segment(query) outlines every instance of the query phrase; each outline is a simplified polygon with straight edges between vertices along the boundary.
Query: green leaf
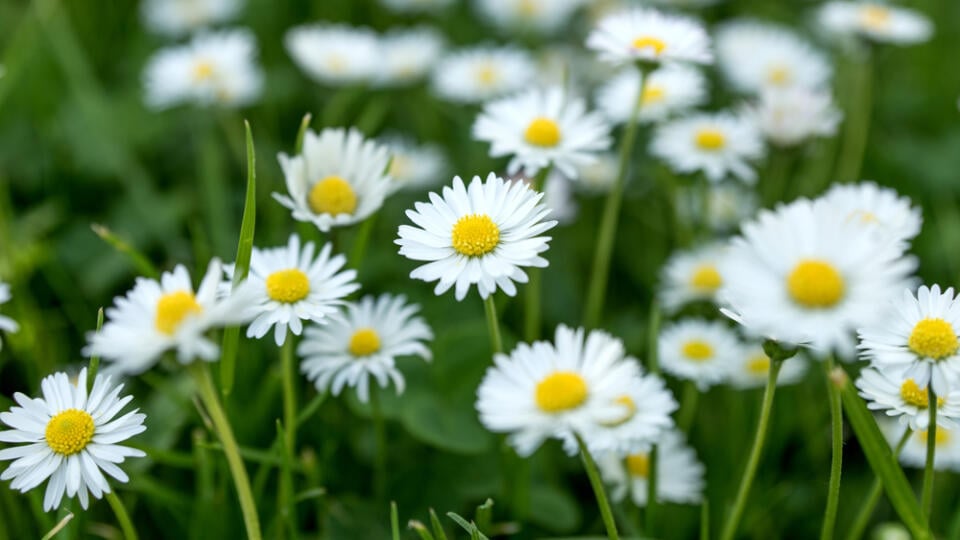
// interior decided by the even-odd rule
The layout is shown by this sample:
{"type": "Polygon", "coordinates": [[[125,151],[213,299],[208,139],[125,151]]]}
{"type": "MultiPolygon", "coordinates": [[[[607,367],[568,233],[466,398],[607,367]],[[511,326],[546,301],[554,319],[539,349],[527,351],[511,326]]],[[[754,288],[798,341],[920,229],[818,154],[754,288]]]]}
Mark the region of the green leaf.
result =
{"type": "Polygon", "coordinates": [[[580,526],[581,520],[580,508],[577,500],[568,493],[553,486],[535,484],[531,487],[530,496],[530,520],[534,523],[556,533],[564,534],[573,532],[580,526]]]}
{"type": "Polygon", "coordinates": [[[430,532],[423,523],[416,520],[411,520],[408,524],[408,528],[412,529],[420,536],[421,540],[435,540],[434,536],[430,532]]]}
{"type": "Polygon", "coordinates": [[[401,411],[401,420],[406,429],[416,438],[426,443],[448,451],[464,454],[481,454],[491,447],[493,438],[478,422],[472,408],[454,407],[432,394],[421,394],[415,395],[411,393],[401,411]]]}
{"type": "Polygon", "coordinates": [[[483,504],[477,507],[474,521],[481,530],[489,530],[492,522],[492,511],[494,504],[493,500],[488,498],[483,504]]]}
{"type": "Polygon", "coordinates": [[[481,533],[473,522],[469,522],[454,512],[448,512],[447,515],[449,517],[454,521],[462,528],[466,531],[471,534],[471,540],[489,540],[486,536],[481,533]]]}
{"type": "Polygon", "coordinates": [[[438,517],[435,511],[432,508],[429,510],[431,523],[436,540],[447,540],[447,537],[443,528],[443,526],[438,517]]]}

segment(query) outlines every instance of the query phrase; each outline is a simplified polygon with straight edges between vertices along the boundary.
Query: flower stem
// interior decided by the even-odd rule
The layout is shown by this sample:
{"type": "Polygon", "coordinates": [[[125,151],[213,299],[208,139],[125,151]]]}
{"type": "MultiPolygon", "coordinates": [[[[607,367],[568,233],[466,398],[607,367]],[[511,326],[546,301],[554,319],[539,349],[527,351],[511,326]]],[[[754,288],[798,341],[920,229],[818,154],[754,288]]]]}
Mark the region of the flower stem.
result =
{"type": "Polygon", "coordinates": [[[120,527],[126,540],[138,540],[138,536],[135,528],[123,504],[115,492],[112,491],[106,494],[106,498],[114,513],[120,527]]]}
{"type": "Polygon", "coordinates": [[[373,422],[375,447],[374,460],[374,493],[377,500],[383,501],[386,493],[386,478],[387,474],[386,461],[386,435],[385,424],[379,397],[380,388],[375,387],[371,389],[370,396],[371,413],[373,422]]]}
{"type": "MultiPolygon", "coordinates": [[[[864,500],[862,505],[847,536],[847,540],[860,540],[872,514],[883,492],[883,486],[882,482],[879,478],[875,478],[868,494],[864,500]]],[[[899,455],[912,434],[912,431],[908,428],[904,433],[897,445],[895,449],[895,457],[899,455]]]]}
{"type": "Polygon", "coordinates": [[[936,438],[937,426],[936,422],[937,414],[937,397],[933,391],[932,384],[928,385],[928,401],[929,423],[927,431],[927,439],[926,460],[923,477],[923,482],[921,500],[921,508],[924,518],[929,522],[931,515],[933,497],[934,475],[934,465],[936,446],[936,438]]]}
{"type": "Polygon", "coordinates": [[[832,430],[832,441],[831,464],[826,508],[824,512],[824,519],[821,531],[821,540],[831,540],[833,537],[838,509],[842,466],[843,431],[841,401],[839,390],[830,378],[834,363],[832,355],[829,355],[824,363],[832,430]]]}
{"type": "Polygon", "coordinates": [[[596,497],[601,516],[607,531],[608,540],[619,540],[616,524],[595,462],[583,440],[579,434],[575,434],[585,468],[596,497]]]}
{"type": "Polygon", "coordinates": [[[220,439],[236,488],[249,540],[261,540],[262,536],[256,507],[251,489],[248,475],[241,457],[239,447],[236,441],[229,421],[219,399],[218,394],[207,367],[205,363],[198,361],[190,365],[190,370],[197,384],[201,399],[210,417],[217,435],[220,439]]]}
{"type": "MultiPolygon", "coordinates": [[[[286,461],[291,464],[295,462],[296,451],[297,403],[295,378],[296,374],[293,356],[294,342],[294,336],[288,332],[281,348],[281,362],[283,397],[284,429],[284,448],[286,452],[286,461]]],[[[286,467],[282,472],[283,476],[282,480],[284,487],[278,491],[281,502],[281,517],[291,532],[291,537],[295,536],[297,521],[295,511],[295,504],[294,500],[288,500],[295,491],[294,476],[290,467],[286,467]]]]}
{"type": "Polygon", "coordinates": [[[869,48],[866,48],[862,57],[849,62],[849,76],[845,102],[846,111],[845,126],[840,154],[834,178],[839,182],[849,182],[858,180],[860,173],[870,125],[872,68],[869,48]]]}
{"type": "MultiPolygon", "coordinates": [[[[531,267],[528,271],[529,281],[524,289],[525,293],[524,328],[524,337],[527,342],[532,342],[538,339],[542,322],[542,287],[541,283],[542,273],[542,268],[531,267]]],[[[551,171],[551,165],[542,169],[532,181],[532,187],[535,191],[542,192],[545,182],[551,171]]]]}
{"type": "Polygon", "coordinates": [[[699,397],[699,391],[694,383],[689,380],[684,383],[683,393],[681,399],[680,409],[677,414],[677,427],[684,432],[688,434],[696,415],[697,405],[699,397]]]}
{"type": "Polygon", "coordinates": [[[753,443],[737,493],[732,511],[724,526],[721,540],[732,540],[735,536],[739,522],[742,516],[751,487],[758,467],[768,429],[770,416],[772,408],[778,375],[783,359],[771,358],[767,381],[762,400],[761,410],[753,443]]]}
{"type": "Polygon", "coordinates": [[[491,346],[494,353],[503,353],[503,348],[496,308],[493,295],[491,293],[484,301],[484,305],[487,324],[491,342],[491,346]]]}

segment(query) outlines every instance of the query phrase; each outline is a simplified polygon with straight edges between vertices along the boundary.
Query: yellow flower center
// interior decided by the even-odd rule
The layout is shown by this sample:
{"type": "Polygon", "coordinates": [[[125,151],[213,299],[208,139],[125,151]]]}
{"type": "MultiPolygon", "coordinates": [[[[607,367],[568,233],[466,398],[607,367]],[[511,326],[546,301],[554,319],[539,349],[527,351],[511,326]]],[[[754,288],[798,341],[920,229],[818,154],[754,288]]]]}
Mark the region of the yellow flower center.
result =
{"type": "Polygon", "coordinates": [[[771,362],[769,357],[762,353],[749,359],[746,364],[746,369],[750,374],[758,376],[768,374],[769,372],[771,362]]]}
{"type": "Polygon", "coordinates": [[[72,408],[63,411],[54,416],[47,424],[45,431],[45,439],[51,450],[64,456],[69,456],[80,452],[88,445],[94,436],[95,428],[94,420],[90,414],[81,410],[72,408]]]}
{"type": "MultiPolygon", "coordinates": [[[[928,388],[920,388],[913,379],[907,378],[901,386],[900,393],[901,397],[905,403],[924,409],[929,408],[928,388]]],[[[937,401],[938,407],[942,406],[945,402],[945,398],[938,396],[937,401]]]]}
{"type": "Polygon", "coordinates": [[[778,86],[784,86],[790,83],[792,76],[790,69],[781,65],[779,66],[774,66],[770,68],[767,75],[767,79],[769,83],[778,86]]]}
{"type": "Polygon", "coordinates": [[[344,179],[338,176],[332,175],[324,178],[317,182],[311,189],[308,195],[308,205],[315,214],[329,214],[333,215],[344,214],[351,214],[355,211],[357,204],[357,195],[349,183],[344,179]]]}
{"type": "MultiPolygon", "coordinates": [[[[945,428],[938,425],[935,436],[935,446],[938,448],[945,446],[951,441],[951,433],[945,428]]],[[[928,435],[928,430],[918,430],[914,434],[925,448],[928,435]]]]}
{"type": "Polygon", "coordinates": [[[690,279],[690,285],[694,288],[706,292],[712,292],[718,289],[722,284],[722,278],[714,264],[704,264],[697,267],[690,279]]]}
{"type": "Polygon", "coordinates": [[[641,105],[648,105],[661,102],[665,96],[665,90],[662,86],[649,84],[645,84],[643,90],[641,97],[641,105]]]}
{"type": "Polygon", "coordinates": [[[843,278],[839,271],[832,265],[825,261],[814,259],[806,259],[799,262],[787,278],[787,287],[790,295],[794,301],[804,307],[813,309],[832,307],[843,298],[845,286],[843,278]]]}
{"type": "Polygon", "coordinates": [[[713,128],[701,128],[696,132],[695,139],[696,144],[701,150],[714,151],[719,150],[725,147],[726,143],[726,137],[720,130],[713,128]]]}
{"type": "Polygon", "coordinates": [[[666,49],[666,43],[660,39],[652,36],[642,36],[633,40],[632,44],[633,48],[638,50],[645,49],[652,49],[655,56],[659,56],[666,49]]]}
{"type": "Polygon", "coordinates": [[[858,209],[850,213],[847,218],[847,221],[857,220],[864,224],[875,223],[879,223],[879,218],[872,212],[866,210],[858,209]]]}
{"type": "Polygon", "coordinates": [[[492,86],[500,81],[500,73],[496,66],[492,63],[488,62],[480,66],[475,73],[477,82],[482,86],[487,87],[492,86]]]}
{"type": "Polygon", "coordinates": [[[876,29],[880,29],[885,27],[888,25],[890,17],[890,11],[886,7],[875,5],[862,6],[860,13],[860,18],[863,25],[869,28],[876,29]]]}
{"type": "Polygon", "coordinates": [[[914,327],[908,340],[908,347],[915,353],[921,356],[938,360],[951,356],[956,353],[960,344],[951,324],[940,318],[925,318],[918,322],[914,327]]]}
{"type": "Polygon", "coordinates": [[[381,345],[379,336],[375,330],[369,327],[367,328],[361,328],[355,331],[349,342],[349,350],[352,355],[357,356],[366,356],[374,353],[380,350],[381,345]]]}
{"type": "Polygon", "coordinates": [[[561,141],[561,132],[559,127],[556,122],[548,118],[542,117],[536,117],[528,126],[524,134],[525,140],[532,145],[543,147],[554,147],[561,141]]]}
{"type": "Polygon", "coordinates": [[[494,250],[500,241],[500,230],[487,214],[472,214],[461,217],[454,225],[452,231],[452,246],[458,253],[471,257],[482,256],[494,250]]]}
{"type": "Polygon", "coordinates": [[[265,279],[268,296],[275,301],[286,303],[294,303],[306,298],[310,291],[310,283],[306,274],[302,271],[294,268],[274,272],[265,279]]]}
{"type": "Polygon", "coordinates": [[[578,373],[567,371],[559,371],[549,375],[538,383],[535,390],[535,402],[542,411],[549,413],[557,413],[576,408],[585,402],[588,396],[588,389],[585,381],[578,373]]]}
{"type": "Polygon", "coordinates": [[[188,291],[177,291],[163,295],[158,301],[155,318],[155,328],[162,333],[169,335],[173,335],[186,316],[202,312],[202,308],[197,302],[193,293],[188,291]]]}
{"type": "Polygon", "coordinates": [[[214,73],[214,67],[211,62],[204,60],[200,60],[195,63],[192,70],[193,78],[197,81],[204,81],[213,77],[214,73]]]}
{"type": "Polygon", "coordinates": [[[625,407],[625,412],[624,416],[616,420],[608,422],[603,422],[602,424],[608,427],[615,427],[623,424],[630,420],[637,412],[637,408],[635,402],[626,394],[615,399],[614,402],[625,407]]]}
{"type": "Polygon", "coordinates": [[[647,453],[629,454],[625,460],[627,469],[630,475],[645,478],[649,476],[649,457],[647,453]]]}
{"type": "Polygon", "coordinates": [[[713,357],[714,353],[713,347],[708,342],[701,340],[692,340],[685,343],[682,348],[682,353],[687,359],[698,362],[703,362],[709,360],[713,357]]]}
{"type": "Polygon", "coordinates": [[[541,13],[541,7],[539,2],[535,0],[520,0],[517,6],[519,14],[524,17],[533,17],[541,13]]]}

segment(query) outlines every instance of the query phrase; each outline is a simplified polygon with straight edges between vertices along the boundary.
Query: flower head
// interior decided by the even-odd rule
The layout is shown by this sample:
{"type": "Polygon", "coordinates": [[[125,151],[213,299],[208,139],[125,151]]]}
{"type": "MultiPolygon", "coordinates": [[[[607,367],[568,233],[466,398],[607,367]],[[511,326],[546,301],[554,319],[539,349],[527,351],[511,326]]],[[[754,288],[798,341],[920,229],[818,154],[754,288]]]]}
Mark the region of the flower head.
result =
{"type": "Polygon", "coordinates": [[[673,324],[663,329],[659,338],[658,347],[660,361],[664,371],[679,378],[693,381],[701,391],[726,380],[740,348],[740,344],[735,334],[722,322],[697,319],[688,319],[673,324]]]}
{"type": "Polygon", "coordinates": [[[141,5],[141,12],[144,23],[151,31],[171,36],[181,36],[208,26],[228,21],[236,16],[243,6],[243,0],[145,0],[141,5]]]}
{"type": "Polygon", "coordinates": [[[381,37],[379,41],[379,63],[383,64],[377,68],[376,85],[381,86],[394,87],[407,86],[420,82],[428,74],[443,52],[444,40],[436,30],[428,27],[420,27],[406,30],[392,31],[381,37]]]}
{"type": "Polygon", "coordinates": [[[771,89],[763,91],[758,104],[752,107],[750,111],[764,136],[774,144],[781,147],[795,146],[816,137],[829,137],[834,135],[843,115],[835,106],[831,95],[828,91],[794,88],[785,90],[771,89]]]}
{"type": "Polygon", "coordinates": [[[630,8],[609,15],[602,19],[587,38],[587,47],[596,51],[601,59],[618,64],[639,61],[651,63],[676,62],[690,62],[707,64],[713,61],[709,37],[701,24],[692,19],[683,16],[668,14],[649,8],[630,8]]]}
{"type": "MultiPolygon", "coordinates": [[[[737,357],[731,365],[729,380],[732,387],[743,389],[758,388],[766,385],[771,365],[771,360],[759,343],[751,343],[743,345],[737,353],[737,357]]],[[[777,386],[794,384],[800,381],[806,372],[806,365],[801,358],[793,357],[783,361],[777,376],[777,386]]]]}
{"type": "Polygon", "coordinates": [[[726,246],[722,244],[711,244],[689,250],[676,252],[666,261],[661,274],[661,286],[658,292],[658,297],[664,309],[668,312],[675,312],[688,303],[694,301],[702,301],[715,302],[717,292],[723,283],[723,277],[720,273],[720,265],[726,246]]]}
{"type": "Polygon", "coordinates": [[[702,171],[711,182],[719,182],[730,175],[750,184],[756,182],[756,174],[749,162],[763,157],[765,153],[763,142],[756,125],[746,116],[727,113],[699,113],[666,123],[656,129],[650,147],[650,152],[667,163],[675,172],[687,174],[702,171]]]}
{"type": "Polygon", "coordinates": [[[322,84],[333,85],[343,85],[369,83],[378,71],[382,61],[378,39],[375,33],[366,28],[349,26],[340,24],[312,24],[292,28],[286,33],[284,41],[287,50],[295,62],[309,77],[322,84]]]}
{"type": "MultiPolygon", "coordinates": [[[[919,385],[914,379],[904,376],[904,368],[892,368],[888,366],[882,369],[870,368],[864,369],[856,382],[860,394],[867,402],[868,409],[882,411],[891,417],[898,417],[900,422],[915,430],[926,430],[930,424],[928,411],[930,402],[927,387],[919,385]]],[[[949,428],[953,428],[957,425],[952,419],[960,417],[960,387],[942,396],[937,397],[937,424],[949,428]]]]}
{"type": "Polygon", "coordinates": [[[446,100],[461,103],[478,103],[506,95],[527,87],[537,74],[536,66],[529,53],[515,47],[497,47],[480,46],[453,52],[442,58],[433,71],[432,86],[434,93],[439,97],[446,100]]]}
{"type": "Polygon", "coordinates": [[[390,136],[382,139],[382,143],[388,148],[390,155],[390,163],[386,174],[391,178],[391,192],[404,190],[409,191],[422,191],[427,187],[435,185],[440,182],[449,166],[447,159],[441,147],[431,143],[418,144],[409,137],[399,136],[390,136]]]}
{"type": "Polygon", "coordinates": [[[913,205],[908,197],[901,196],[893,189],[880,186],[873,182],[865,181],[855,184],[834,184],[823,197],[824,202],[833,206],[850,220],[874,229],[879,236],[892,242],[911,240],[919,234],[923,221],[920,208],[913,205]]]}
{"type": "MultiPolygon", "coordinates": [[[[688,445],[682,432],[675,429],[667,432],[657,443],[656,477],[657,481],[656,497],[658,501],[685,504],[695,504],[701,501],[704,488],[705,467],[699,461],[693,448],[688,445]]],[[[606,482],[613,485],[611,495],[614,500],[620,500],[629,494],[635,505],[643,507],[647,505],[648,483],[650,475],[650,449],[646,448],[624,455],[609,452],[598,460],[601,474],[606,482]]]]}
{"type": "Polygon", "coordinates": [[[859,36],[876,42],[906,45],[924,42],[930,39],[933,32],[931,21],[925,16],[913,10],[870,1],[832,1],[821,6],[818,15],[819,24],[830,32],[839,36],[859,36]]]}
{"type": "Polygon", "coordinates": [[[493,24],[502,30],[509,31],[523,32],[531,29],[539,33],[548,33],[555,32],[568,23],[576,10],[585,3],[585,0],[478,0],[474,3],[478,12],[493,24]]]}
{"type": "Polygon", "coordinates": [[[672,115],[686,111],[703,103],[707,97],[707,82],[703,74],[696,68],[679,64],[667,64],[647,74],[643,87],[643,94],[640,95],[641,80],[644,78],[635,67],[625,67],[597,90],[596,97],[597,106],[609,120],[617,124],[623,124],[629,121],[637,99],[642,101],[638,119],[645,123],[662,121],[672,115]]]}

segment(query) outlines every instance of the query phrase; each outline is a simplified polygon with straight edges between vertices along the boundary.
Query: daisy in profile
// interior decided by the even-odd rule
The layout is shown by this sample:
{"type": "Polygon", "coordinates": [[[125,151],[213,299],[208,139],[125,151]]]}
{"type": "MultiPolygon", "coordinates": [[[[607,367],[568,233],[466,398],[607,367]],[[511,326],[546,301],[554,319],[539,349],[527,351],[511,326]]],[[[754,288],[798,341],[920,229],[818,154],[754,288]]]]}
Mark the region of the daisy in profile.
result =
{"type": "Polygon", "coordinates": [[[405,383],[402,373],[396,368],[396,358],[416,355],[429,362],[432,356],[427,344],[434,336],[423,318],[416,315],[420,308],[415,304],[408,304],[405,297],[386,294],[379,297],[366,296],[357,303],[347,303],[344,314],[331,318],[327,324],[308,327],[303,340],[298,347],[298,355],[302,357],[301,370],[320,392],[328,391],[337,396],[345,386],[355,387],[359,399],[365,403],[369,397],[369,380],[371,376],[382,389],[392,381],[399,395],[404,391],[405,383]]]}
{"type": "Polygon", "coordinates": [[[792,147],[817,137],[830,137],[836,134],[838,126],[842,118],[842,114],[834,104],[832,96],[827,90],[812,90],[800,88],[784,89],[770,89],[763,91],[757,104],[749,109],[763,135],[773,144],[780,147],[792,147]]]}
{"type": "MultiPolygon", "coordinates": [[[[866,401],[869,409],[883,412],[888,416],[898,418],[901,423],[907,425],[914,430],[925,430],[929,425],[929,398],[927,388],[919,386],[912,378],[904,377],[904,369],[887,368],[880,370],[868,367],[861,372],[856,384],[860,394],[866,401]]],[[[941,397],[937,397],[937,425],[949,428],[958,427],[953,419],[960,417],[960,387],[941,397]]]]}
{"type": "Polygon", "coordinates": [[[151,30],[158,33],[176,37],[184,35],[205,27],[226,22],[234,18],[239,13],[244,3],[240,0],[145,0],[141,5],[141,12],[144,23],[151,30]]]}
{"type": "Polygon", "coordinates": [[[400,225],[396,242],[400,247],[399,253],[412,260],[426,262],[410,273],[411,278],[430,282],[437,281],[434,292],[439,295],[454,287],[457,301],[463,300],[472,285],[476,285],[480,296],[485,299],[499,288],[511,297],[516,294],[515,282],[525,283],[529,280],[522,267],[545,267],[549,264],[540,254],[547,250],[550,237],[540,235],[556,225],[557,221],[543,221],[550,210],[540,201],[544,195],[533,190],[523,182],[509,182],[491,173],[484,182],[476,175],[467,187],[459,176],[454,178],[452,186],[443,187],[442,196],[430,192],[430,203],[417,202],[414,210],[407,210],[406,215],[416,226],[400,225]]]}
{"type": "Polygon", "coordinates": [[[880,370],[904,369],[902,376],[913,380],[918,387],[925,388],[929,384],[937,396],[946,397],[954,390],[960,389],[960,306],[951,287],[942,292],[938,284],[931,287],[921,286],[915,295],[904,289],[899,299],[892,301],[893,310],[888,317],[870,320],[869,324],[861,324],[859,332],[861,354],[880,370]]]}
{"type": "Polygon", "coordinates": [[[719,182],[730,175],[750,184],[755,183],[757,175],[749,162],[762,158],[765,154],[764,144],[758,128],[747,116],[723,113],[698,113],[660,125],[654,133],[649,150],[654,156],[665,161],[675,172],[683,174],[703,172],[710,182],[719,182]]]}
{"type": "Polygon", "coordinates": [[[674,253],[667,261],[662,269],[658,297],[664,310],[670,313],[676,312],[686,304],[695,301],[716,302],[716,293],[724,281],[719,269],[725,250],[725,244],[715,243],[674,253]]]}
{"type": "Polygon", "coordinates": [[[829,32],[839,36],[856,36],[878,42],[908,45],[924,42],[930,39],[933,32],[932,24],[927,17],[915,11],[882,3],[867,1],[860,2],[834,1],[822,5],[818,13],[818,23],[829,32]]]}
{"type": "Polygon", "coordinates": [[[369,83],[383,66],[383,61],[377,35],[369,29],[338,24],[312,24],[295,27],[287,31],[284,40],[285,47],[296,64],[315,82],[328,85],[352,85],[369,83]]]}
{"type": "Polygon", "coordinates": [[[436,30],[428,27],[420,27],[406,30],[394,30],[381,37],[379,41],[379,55],[375,81],[378,86],[391,87],[409,86],[421,82],[428,74],[443,52],[444,40],[436,30]]]}
{"type": "Polygon", "coordinates": [[[680,113],[703,104],[707,97],[707,80],[698,69],[680,64],[668,64],[649,73],[643,86],[643,94],[639,96],[642,77],[640,71],[632,67],[624,68],[597,90],[595,100],[598,107],[608,119],[616,124],[623,124],[629,121],[633,111],[633,105],[638,98],[642,101],[638,118],[640,122],[648,123],[661,121],[672,115],[680,113]]]}
{"type": "Polygon", "coordinates": [[[43,502],[44,511],[57,510],[65,494],[69,498],[78,498],[83,509],[88,509],[90,495],[98,500],[112,491],[105,474],[124,484],[130,479],[119,466],[128,457],[146,457],[145,452],[117,444],[144,431],[145,415],[135,410],[118,417],[119,412],[132,400],[131,396],[119,397],[123,385],[113,386],[109,377],[97,375],[88,396],[87,389],[87,370],[82,369],[76,382],[71,382],[66,373],[58,373],[45,377],[41,384],[43,398],[31,398],[19,392],[13,395],[17,405],[0,415],[0,420],[12,429],[0,431],[0,442],[19,444],[0,451],[0,461],[13,461],[0,476],[0,480],[12,480],[10,487],[25,493],[49,479],[43,502]]]}
{"type": "MultiPolygon", "coordinates": [[[[743,345],[731,367],[729,381],[732,387],[740,389],[761,388],[765,386],[767,382],[771,364],[771,360],[763,350],[762,345],[757,342],[743,345]]],[[[806,365],[802,359],[794,357],[783,361],[777,376],[777,386],[794,384],[800,381],[806,373],[806,365]]]]}
{"type": "Polygon", "coordinates": [[[912,201],[907,197],[901,196],[893,189],[880,186],[872,181],[865,181],[857,184],[834,184],[822,197],[825,202],[833,206],[850,220],[859,222],[868,227],[874,227],[880,235],[892,241],[910,241],[919,234],[922,224],[922,215],[920,207],[912,206],[912,201]]]}
{"type": "MultiPolygon", "coordinates": [[[[13,333],[18,331],[19,325],[12,319],[6,316],[0,315],[0,330],[7,332],[13,333]]],[[[1,305],[7,302],[11,299],[10,288],[8,284],[0,282],[0,305],[1,305]]],[[[2,348],[2,339],[0,339],[0,348],[2,348]]]]}
{"type": "Polygon", "coordinates": [[[685,62],[708,64],[713,61],[709,37],[701,24],[694,20],[683,16],[664,13],[654,9],[638,7],[623,10],[604,17],[587,38],[587,47],[597,52],[601,60],[619,64],[641,61],[646,63],[685,62]]]}
{"type": "Polygon", "coordinates": [[[115,297],[113,306],[106,310],[106,321],[100,332],[87,333],[88,344],[82,352],[87,357],[99,356],[112,364],[112,368],[122,373],[134,375],[145,371],[154,365],[165,351],[175,350],[180,363],[190,363],[196,358],[214,362],[218,357],[219,347],[204,334],[211,328],[243,324],[253,317],[252,309],[253,289],[242,284],[228,296],[219,299],[217,295],[223,273],[220,261],[213,259],[196,293],[189,274],[184,265],[177,265],[172,272],[164,272],[159,280],[138,277],[134,288],[123,297],[115,297]]]}
{"type": "Polygon", "coordinates": [[[520,172],[529,177],[535,176],[541,169],[552,166],[568,177],[576,177],[577,167],[593,160],[595,155],[610,148],[609,126],[599,114],[587,111],[585,100],[568,95],[560,86],[543,89],[533,89],[486,104],[473,126],[473,138],[491,143],[490,153],[491,157],[512,156],[507,168],[510,175],[520,172]]]}
{"type": "Polygon", "coordinates": [[[187,44],[164,49],[155,54],[149,61],[144,72],[145,99],[148,106],[155,109],[163,109],[187,103],[205,106],[239,107],[251,104],[258,100],[262,92],[263,74],[256,62],[257,46],[253,33],[245,28],[198,34],[187,44]]]}
{"type": "Polygon", "coordinates": [[[274,198],[290,210],[295,220],[313,223],[323,233],[334,227],[347,226],[364,220],[380,208],[391,189],[391,178],[385,174],[390,154],[386,147],[366,138],[357,129],[327,128],[318,134],[310,130],[306,130],[301,154],[291,157],[282,153],[278,156],[284,174],[288,195],[273,193],[274,198]]]}
{"type": "Polygon", "coordinates": [[[404,136],[391,136],[383,139],[382,143],[387,147],[390,155],[390,161],[387,173],[391,180],[390,191],[422,191],[427,187],[437,185],[445,175],[448,168],[448,162],[441,147],[434,144],[418,144],[411,138],[404,136]]]}
{"type": "Polygon", "coordinates": [[[432,87],[435,94],[445,100],[460,103],[479,103],[511,93],[527,87],[537,75],[536,65],[529,54],[521,49],[512,47],[499,47],[479,46],[453,52],[441,59],[434,69],[432,77],[432,87]]]}
{"type": "Polygon", "coordinates": [[[664,372],[671,374],[678,378],[693,381],[701,392],[713,385],[721,383],[727,379],[731,365],[735,362],[740,346],[737,336],[722,322],[697,319],[687,319],[668,326],[661,332],[658,342],[659,359],[664,372]]]}
{"type": "Polygon", "coordinates": [[[579,434],[589,446],[593,440],[592,433],[600,426],[622,422],[630,413],[630,405],[618,398],[632,395],[631,390],[639,384],[639,366],[634,360],[625,358],[622,343],[601,331],[588,332],[560,325],[556,331],[555,344],[539,341],[532,344],[520,343],[509,355],[497,354],[479,387],[476,406],[482,422],[490,431],[509,434],[508,440],[521,456],[529,456],[548,438],[570,439],[579,434]]]}
{"type": "MultiPolygon", "coordinates": [[[[253,248],[247,282],[256,293],[249,309],[257,314],[247,329],[247,337],[261,339],[273,327],[276,346],[284,345],[288,329],[295,335],[301,335],[304,320],[324,324],[331,315],[338,313],[338,307],[344,304],[344,298],[359,289],[355,270],[342,270],[347,261],[343,255],[331,256],[332,244],[325,244],[315,258],[315,245],[309,241],[301,248],[300,236],[291,234],[287,246],[267,249],[253,248]]],[[[228,281],[232,281],[235,267],[228,264],[225,268],[228,281]]]]}
{"type": "MultiPolygon", "coordinates": [[[[697,504],[703,499],[705,468],[699,461],[693,448],[687,445],[683,433],[677,430],[669,430],[658,443],[656,470],[657,491],[656,496],[658,502],[669,502],[681,504],[697,504]]],[[[636,506],[645,507],[647,503],[650,468],[649,448],[622,456],[610,452],[599,460],[598,464],[603,479],[612,486],[611,496],[615,501],[623,500],[628,494],[636,506]]]]}
{"type": "Polygon", "coordinates": [[[542,34],[555,32],[568,24],[575,11],[587,2],[584,0],[474,0],[474,4],[478,12],[495,26],[504,31],[523,32],[531,30],[542,34]]]}
{"type": "Polygon", "coordinates": [[[380,3],[389,10],[398,13],[414,14],[415,13],[427,13],[436,14],[453,4],[457,0],[380,0],[380,3]]]}
{"type": "MultiPolygon", "coordinates": [[[[960,429],[943,427],[937,423],[934,463],[934,470],[948,470],[960,473],[960,429]]],[[[927,440],[928,436],[927,430],[923,429],[911,433],[899,456],[900,463],[907,467],[923,469],[926,463],[927,440]]],[[[891,446],[895,448],[903,436],[907,426],[889,419],[879,419],[881,429],[891,446]]]]}

